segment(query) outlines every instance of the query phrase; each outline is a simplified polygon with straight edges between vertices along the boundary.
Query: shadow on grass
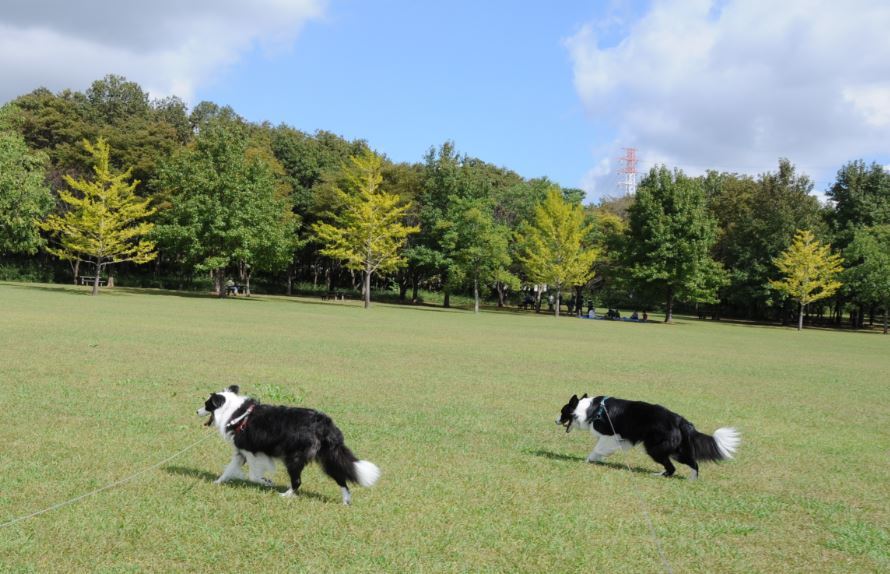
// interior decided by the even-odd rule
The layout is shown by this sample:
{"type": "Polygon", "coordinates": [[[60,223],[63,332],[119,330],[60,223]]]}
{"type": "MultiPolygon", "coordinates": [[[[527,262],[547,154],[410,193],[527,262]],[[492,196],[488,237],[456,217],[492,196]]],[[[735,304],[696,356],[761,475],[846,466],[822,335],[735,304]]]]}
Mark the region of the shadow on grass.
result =
{"type": "MultiPolygon", "coordinates": [[[[582,462],[586,463],[586,457],[553,452],[547,450],[539,449],[526,451],[527,454],[540,457],[563,462],[582,462]]],[[[599,466],[603,466],[618,470],[628,471],[628,466],[620,463],[603,461],[595,464],[599,466]]],[[[631,472],[640,474],[653,475],[652,469],[646,469],[639,467],[629,467],[631,472]]]]}
{"type": "MultiPolygon", "coordinates": [[[[0,285],[13,288],[27,290],[31,290],[82,296],[87,296],[91,295],[91,286],[59,285],[32,284],[8,282],[0,282],[0,285]]],[[[105,291],[100,290],[100,294],[105,291]]]]}
{"type": "MultiPolygon", "coordinates": [[[[172,465],[163,467],[161,469],[170,474],[194,478],[212,483],[217,479],[217,475],[203,470],[187,467],[172,465]]],[[[244,480],[235,479],[225,482],[222,486],[229,488],[252,489],[263,491],[275,490],[280,493],[284,491],[271,487],[244,480]]],[[[331,497],[307,490],[301,487],[297,492],[297,496],[307,498],[314,499],[325,502],[340,502],[331,497]]]]}

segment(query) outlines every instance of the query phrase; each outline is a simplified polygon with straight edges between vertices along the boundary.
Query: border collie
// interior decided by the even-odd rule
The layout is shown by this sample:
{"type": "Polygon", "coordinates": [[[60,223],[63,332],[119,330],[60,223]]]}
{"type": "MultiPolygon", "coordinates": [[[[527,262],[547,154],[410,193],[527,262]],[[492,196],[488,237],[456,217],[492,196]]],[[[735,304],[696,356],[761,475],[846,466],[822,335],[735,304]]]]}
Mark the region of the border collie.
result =
{"type": "Polygon", "coordinates": [[[642,442],[648,455],[666,469],[658,475],[669,477],[677,471],[670,458],[692,468],[691,480],[697,478],[699,473],[698,462],[730,459],[740,443],[739,433],[733,428],[719,428],[710,436],[697,431],[694,425],[681,416],[661,406],[640,401],[631,401],[605,396],[590,397],[585,393],[580,399],[575,394],[562,409],[556,423],[565,427],[567,434],[572,428],[587,429],[599,440],[587,459],[590,463],[599,462],[619,449],[625,450],[642,442]]]}
{"type": "Polygon", "coordinates": [[[199,416],[210,416],[205,426],[215,425],[223,438],[234,446],[233,458],[215,483],[219,484],[235,478],[243,479],[242,466],[248,464],[250,481],[269,486],[273,484],[265,475],[275,470],[275,459],[281,459],[289,474],[291,486],[282,496],[292,497],[301,486],[301,474],[306,464],[314,460],[320,462],[324,472],[341,487],[343,503],[349,505],[351,498],[348,481],[369,488],[379,479],[380,469],[370,461],[358,460],[345,444],[342,433],[327,415],[313,409],[265,405],[253,399],[239,395],[239,387],[234,385],[223,391],[211,394],[203,406],[196,411],[199,416]]]}

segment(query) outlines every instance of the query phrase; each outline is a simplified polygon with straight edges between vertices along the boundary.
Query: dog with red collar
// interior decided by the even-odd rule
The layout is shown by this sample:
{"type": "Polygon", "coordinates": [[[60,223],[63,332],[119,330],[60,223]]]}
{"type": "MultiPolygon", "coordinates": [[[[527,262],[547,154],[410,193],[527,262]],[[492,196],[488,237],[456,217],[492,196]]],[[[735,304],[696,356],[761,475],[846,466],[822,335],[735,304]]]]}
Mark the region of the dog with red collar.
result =
{"type": "Polygon", "coordinates": [[[289,473],[290,487],[282,496],[294,496],[301,484],[301,475],[305,465],[317,460],[325,471],[341,488],[343,504],[351,504],[351,495],[348,484],[355,483],[368,488],[378,480],[381,472],[376,465],[366,460],[359,460],[346,445],[341,431],[325,413],[312,409],[262,404],[255,400],[239,394],[239,386],[233,385],[222,391],[210,395],[203,406],[196,411],[199,416],[209,416],[207,426],[214,425],[224,440],[232,444],[234,451],[231,461],[215,483],[220,484],[229,480],[243,478],[241,467],[246,463],[249,469],[249,481],[271,486],[273,482],[265,476],[274,471],[276,459],[282,461],[289,473]]]}

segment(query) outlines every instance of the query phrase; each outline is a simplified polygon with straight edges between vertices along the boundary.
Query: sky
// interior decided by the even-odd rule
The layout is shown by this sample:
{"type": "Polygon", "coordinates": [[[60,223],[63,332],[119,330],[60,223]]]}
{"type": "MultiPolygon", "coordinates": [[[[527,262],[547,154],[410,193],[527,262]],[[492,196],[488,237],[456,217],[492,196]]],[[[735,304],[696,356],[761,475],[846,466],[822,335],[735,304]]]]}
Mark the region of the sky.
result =
{"type": "Polygon", "coordinates": [[[755,175],[775,169],[784,156],[815,181],[815,192],[824,192],[844,163],[858,158],[890,165],[890,3],[885,0],[662,0],[541,1],[509,0],[422,2],[407,0],[156,0],[151,3],[120,0],[4,0],[0,20],[0,103],[37,88],[85,90],[95,80],[114,72],[137,82],[154,97],[177,95],[193,106],[204,99],[229,106],[248,120],[287,124],[304,131],[327,130],[351,139],[361,138],[394,161],[418,162],[429,148],[453,140],[459,152],[514,170],[526,178],[546,176],[563,186],[584,188],[588,201],[621,194],[624,148],[636,148],[641,174],[662,163],[694,175],[710,169],[755,175]]]}

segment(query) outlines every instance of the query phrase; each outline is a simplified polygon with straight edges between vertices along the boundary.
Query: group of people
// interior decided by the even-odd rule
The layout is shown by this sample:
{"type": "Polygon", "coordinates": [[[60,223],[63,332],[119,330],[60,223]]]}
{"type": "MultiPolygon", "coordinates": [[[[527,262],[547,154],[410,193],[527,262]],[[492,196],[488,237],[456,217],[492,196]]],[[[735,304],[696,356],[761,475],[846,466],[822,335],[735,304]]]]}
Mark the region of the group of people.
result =
{"type": "MultiPolygon", "coordinates": [[[[617,308],[609,308],[605,317],[607,320],[623,320],[637,322],[644,322],[648,321],[648,313],[644,310],[641,317],[637,310],[634,310],[630,317],[626,319],[622,319],[620,312],[617,308]]],[[[595,318],[595,312],[590,318],[595,318]]]]}
{"type": "MultiPolygon", "coordinates": [[[[622,318],[618,308],[609,308],[604,316],[598,316],[592,299],[587,299],[586,304],[586,312],[584,312],[584,305],[585,301],[579,297],[571,297],[566,299],[563,299],[559,302],[566,305],[568,309],[568,314],[589,319],[593,319],[604,318],[610,320],[621,320],[637,322],[644,322],[648,321],[648,313],[644,310],[641,314],[635,309],[629,318],[622,318]]],[[[519,306],[523,309],[536,308],[536,300],[530,293],[526,293],[521,304],[519,306]]],[[[551,294],[547,297],[548,311],[553,313],[556,303],[555,295],[551,294]]]]}

